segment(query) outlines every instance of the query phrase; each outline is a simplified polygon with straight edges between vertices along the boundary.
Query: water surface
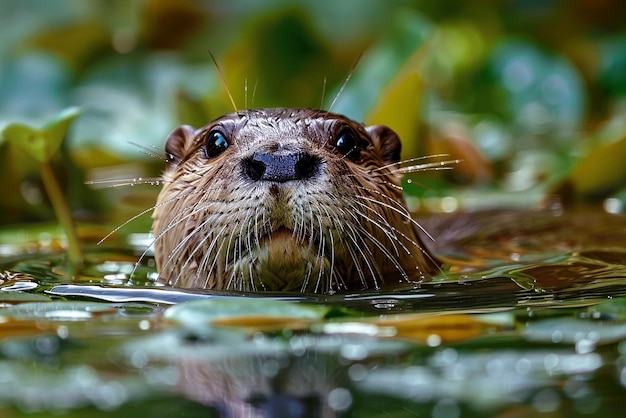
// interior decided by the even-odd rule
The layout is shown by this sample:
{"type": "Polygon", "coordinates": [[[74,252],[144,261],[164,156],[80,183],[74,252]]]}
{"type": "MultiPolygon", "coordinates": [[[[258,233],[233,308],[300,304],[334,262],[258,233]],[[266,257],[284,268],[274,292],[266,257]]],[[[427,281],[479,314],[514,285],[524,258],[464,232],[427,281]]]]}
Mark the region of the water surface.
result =
{"type": "Polygon", "coordinates": [[[142,257],[139,268],[135,264],[143,250],[128,243],[120,247],[88,246],[88,266],[78,275],[73,275],[56,245],[40,246],[27,253],[4,250],[0,271],[0,383],[11,390],[0,390],[0,416],[117,416],[312,417],[620,416],[626,400],[626,217],[594,211],[578,211],[573,213],[496,211],[470,214],[439,215],[423,221],[437,239],[431,246],[448,264],[438,276],[418,287],[332,295],[254,294],[177,290],[154,285],[155,270],[150,256],[142,257]]]}

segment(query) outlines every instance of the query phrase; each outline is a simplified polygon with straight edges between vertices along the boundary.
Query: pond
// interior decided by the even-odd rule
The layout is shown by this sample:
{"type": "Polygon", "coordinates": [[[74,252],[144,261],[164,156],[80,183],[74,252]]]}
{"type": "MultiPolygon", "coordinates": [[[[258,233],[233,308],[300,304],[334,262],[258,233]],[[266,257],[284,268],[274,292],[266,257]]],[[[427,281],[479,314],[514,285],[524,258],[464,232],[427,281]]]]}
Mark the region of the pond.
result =
{"type": "Polygon", "coordinates": [[[152,417],[425,417],[622,416],[626,400],[626,217],[595,210],[564,212],[559,208],[547,211],[499,211],[438,215],[421,220],[436,239],[430,247],[448,263],[439,275],[417,287],[324,296],[282,293],[245,294],[171,289],[152,283],[156,275],[150,254],[141,257],[147,237],[128,235],[123,245],[87,245],[87,264],[81,274],[73,276],[55,239],[19,247],[2,246],[0,270],[0,416],[134,417],[140,414],[152,417]]]}

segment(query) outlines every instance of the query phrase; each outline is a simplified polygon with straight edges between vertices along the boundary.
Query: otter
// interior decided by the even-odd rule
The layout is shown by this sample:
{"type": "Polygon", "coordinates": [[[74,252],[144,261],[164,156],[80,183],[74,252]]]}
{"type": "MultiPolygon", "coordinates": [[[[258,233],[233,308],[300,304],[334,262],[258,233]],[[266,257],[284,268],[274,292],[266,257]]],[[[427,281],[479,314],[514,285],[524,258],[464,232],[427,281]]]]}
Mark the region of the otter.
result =
{"type": "Polygon", "coordinates": [[[366,126],[339,114],[313,109],[272,108],[237,111],[220,117],[198,129],[183,125],[172,132],[165,143],[166,166],[162,179],[163,183],[153,215],[154,252],[160,281],[167,285],[188,288],[243,291],[281,291],[331,294],[338,291],[373,289],[400,283],[420,283],[440,268],[440,264],[423,244],[419,225],[412,217],[405,203],[401,183],[400,157],[401,143],[397,134],[385,125],[366,126]]]}

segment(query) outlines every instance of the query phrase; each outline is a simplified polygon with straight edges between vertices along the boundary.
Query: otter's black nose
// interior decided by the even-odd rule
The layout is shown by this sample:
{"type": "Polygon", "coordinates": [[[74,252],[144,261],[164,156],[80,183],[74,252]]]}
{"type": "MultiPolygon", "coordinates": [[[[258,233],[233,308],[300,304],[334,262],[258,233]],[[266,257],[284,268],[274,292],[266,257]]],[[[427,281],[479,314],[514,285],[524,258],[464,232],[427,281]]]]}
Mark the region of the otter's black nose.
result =
{"type": "Polygon", "coordinates": [[[256,152],[253,155],[242,160],[243,172],[251,179],[256,181],[263,180],[277,182],[285,182],[293,180],[302,180],[310,178],[318,172],[320,165],[320,159],[305,152],[276,153],[256,152]]]}

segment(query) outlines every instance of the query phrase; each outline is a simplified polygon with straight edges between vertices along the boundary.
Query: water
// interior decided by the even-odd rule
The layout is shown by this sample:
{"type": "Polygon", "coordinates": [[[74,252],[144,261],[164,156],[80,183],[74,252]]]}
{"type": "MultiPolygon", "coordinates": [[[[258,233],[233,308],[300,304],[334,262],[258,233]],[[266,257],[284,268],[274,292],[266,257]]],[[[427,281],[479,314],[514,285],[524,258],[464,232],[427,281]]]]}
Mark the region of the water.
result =
{"type": "Polygon", "coordinates": [[[147,256],[135,270],[140,249],[128,244],[125,250],[87,247],[88,264],[79,276],[72,275],[54,243],[25,253],[7,254],[0,267],[0,377],[0,416],[103,416],[316,417],[621,416],[626,402],[626,218],[588,210],[571,214],[500,211],[467,215],[441,215],[424,221],[438,239],[431,247],[450,264],[441,274],[419,287],[327,296],[291,294],[241,294],[176,290],[154,285],[153,261],[147,256]]]}

